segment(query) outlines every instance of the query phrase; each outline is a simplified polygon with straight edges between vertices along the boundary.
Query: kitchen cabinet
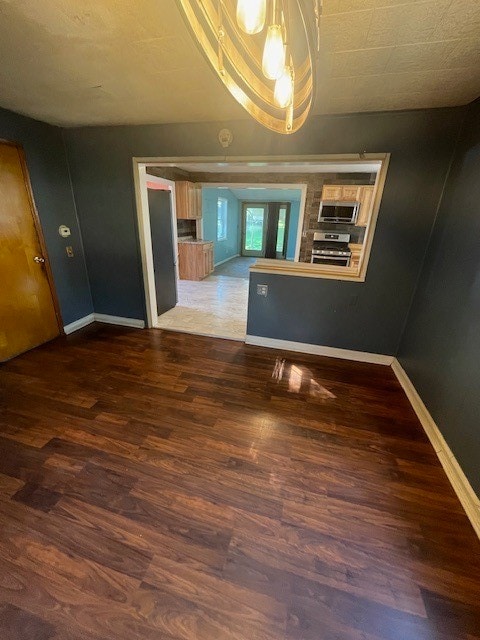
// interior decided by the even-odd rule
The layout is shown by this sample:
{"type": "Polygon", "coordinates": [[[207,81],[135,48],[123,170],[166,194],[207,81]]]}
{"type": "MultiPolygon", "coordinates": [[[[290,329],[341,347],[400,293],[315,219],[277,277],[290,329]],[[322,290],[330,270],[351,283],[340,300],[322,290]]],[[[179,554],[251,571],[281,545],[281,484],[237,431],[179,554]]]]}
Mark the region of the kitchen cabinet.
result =
{"type": "Polygon", "coordinates": [[[357,226],[366,226],[370,220],[373,203],[374,190],[374,186],[370,186],[366,185],[361,187],[359,198],[360,203],[360,207],[356,223],[357,226]]]}
{"type": "Polygon", "coordinates": [[[351,255],[350,266],[357,269],[359,265],[360,259],[361,254],[363,246],[362,244],[350,243],[349,242],[349,247],[351,251],[351,255]]]}
{"type": "Polygon", "coordinates": [[[213,247],[213,243],[206,243],[203,245],[204,263],[204,270],[205,276],[213,272],[214,268],[213,247]]]}
{"type": "Polygon", "coordinates": [[[200,219],[202,216],[202,206],[201,185],[188,181],[175,181],[176,214],[177,219],[200,219]]]}
{"type": "Polygon", "coordinates": [[[360,198],[361,187],[357,185],[347,185],[342,187],[341,200],[351,202],[359,202],[360,198]]]}
{"type": "Polygon", "coordinates": [[[322,192],[322,200],[333,201],[338,201],[342,199],[342,191],[343,187],[340,185],[324,185],[322,192]]]}
{"type": "Polygon", "coordinates": [[[359,200],[360,192],[362,187],[359,185],[324,185],[322,191],[322,200],[327,201],[338,201],[355,202],[359,200]]]}
{"type": "Polygon", "coordinates": [[[201,280],[213,272],[214,267],[213,260],[213,242],[197,240],[198,241],[180,241],[178,244],[178,256],[179,278],[187,280],[201,280]]]}

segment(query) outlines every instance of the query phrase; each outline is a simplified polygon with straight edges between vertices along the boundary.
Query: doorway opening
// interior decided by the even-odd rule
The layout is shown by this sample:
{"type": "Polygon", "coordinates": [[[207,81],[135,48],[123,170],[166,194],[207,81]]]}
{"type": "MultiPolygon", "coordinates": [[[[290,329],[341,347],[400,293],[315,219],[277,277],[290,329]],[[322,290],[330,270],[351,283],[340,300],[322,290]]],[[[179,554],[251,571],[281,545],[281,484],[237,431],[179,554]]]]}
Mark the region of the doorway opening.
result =
{"type": "Polygon", "coordinates": [[[293,260],[297,251],[301,202],[304,197],[301,184],[223,182],[225,183],[194,182],[184,173],[178,173],[178,168],[145,165],[139,166],[137,188],[140,192],[142,208],[146,213],[139,222],[141,235],[150,240],[144,259],[149,271],[153,271],[153,283],[148,292],[157,301],[152,326],[166,329],[245,341],[246,332],[250,267],[254,265],[258,256],[293,260]],[[260,226],[255,213],[261,208],[264,212],[260,226]],[[259,251],[253,250],[260,240],[259,251]]]}

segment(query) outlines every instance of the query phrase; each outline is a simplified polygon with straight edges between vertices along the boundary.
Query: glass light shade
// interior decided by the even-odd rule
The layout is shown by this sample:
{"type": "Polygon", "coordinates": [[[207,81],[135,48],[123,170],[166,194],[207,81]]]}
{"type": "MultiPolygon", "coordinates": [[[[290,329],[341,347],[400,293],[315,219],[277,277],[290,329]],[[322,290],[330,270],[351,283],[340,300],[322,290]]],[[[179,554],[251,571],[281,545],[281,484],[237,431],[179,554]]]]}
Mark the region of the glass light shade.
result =
{"type": "Polygon", "coordinates": [[[246,33],[251,35],[261,32],[264,26],[266,17],[266,0],[238,0],[236,14],[237,22],[240,28],[246,33]]]}
{"type": "Polygon", "coordinates": [[[280,25],[271,25],[268,27],[262,61],[262,71],[266,78],[272,80],[276,80],[282,76],[285,65],[285,46],[284,46],[282,29],[280,25]]]}
{"type": "Polygon", "coordinates": [[[277,105],[281,108],[287,108],[292,102],[294,90],[292,74],[290,68],[285,67],[283,73],[280,78],[276,80],[274,92],[274,99],[277,105]]]}

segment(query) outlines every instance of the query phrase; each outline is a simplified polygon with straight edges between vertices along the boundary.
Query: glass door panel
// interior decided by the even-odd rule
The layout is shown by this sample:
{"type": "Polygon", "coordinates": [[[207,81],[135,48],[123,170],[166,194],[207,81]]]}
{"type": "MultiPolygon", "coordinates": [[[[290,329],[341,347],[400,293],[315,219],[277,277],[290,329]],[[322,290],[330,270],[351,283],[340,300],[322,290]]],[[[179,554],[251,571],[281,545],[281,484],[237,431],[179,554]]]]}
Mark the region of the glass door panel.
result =
{"type": "Polygon", "coordinates": [[[276,255],[277,259],[285,257],[286,249],[287,216],[287,205],[282,205],[279,210],[279,215],[278,220],[276,242],[276,255]]]}
{"type": "Polygon", "coordinates": [[[243,205],[242,244],[242,255],[262,257],[265,253],[265,236],[268,210],[267,205],[257,203],[251,204],[246,203],[243,205]]]}

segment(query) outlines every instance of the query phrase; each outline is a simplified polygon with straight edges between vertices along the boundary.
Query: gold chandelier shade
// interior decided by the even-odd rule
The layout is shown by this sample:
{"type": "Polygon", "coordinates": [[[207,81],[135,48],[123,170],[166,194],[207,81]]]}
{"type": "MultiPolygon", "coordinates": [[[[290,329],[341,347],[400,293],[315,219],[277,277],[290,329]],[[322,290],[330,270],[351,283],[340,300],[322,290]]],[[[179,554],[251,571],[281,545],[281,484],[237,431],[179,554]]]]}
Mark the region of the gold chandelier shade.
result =
{"type": "MultiPolygon", "coordinates": [[[[253,118],[272,131],[284,134],[294,133],[304,124],[313,103],[315,74],[310,32],[306,19],[304,0],[267,0],[267,21],[259,33],[247,34],[237,22],[237,0],[177,0],[193,35],[214,71],[232,95],[253,118]],[[275,79],[266,78],[262,65],[266,35],[276,15],[276,26],[280,25],[284,40],[283,56],[286,61],[281,73],[283,86],[275,88],[275,79]],[[285,89],[286,75],[292,79],[292,98],[286,106],[279,106],[278,95],[287,96],[285,89]]],[[[279,49],[277,41],[276,46],[277,54],[279,49]]]]}

